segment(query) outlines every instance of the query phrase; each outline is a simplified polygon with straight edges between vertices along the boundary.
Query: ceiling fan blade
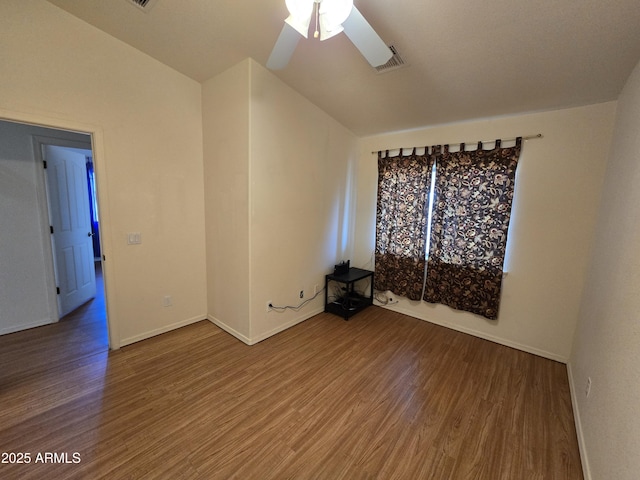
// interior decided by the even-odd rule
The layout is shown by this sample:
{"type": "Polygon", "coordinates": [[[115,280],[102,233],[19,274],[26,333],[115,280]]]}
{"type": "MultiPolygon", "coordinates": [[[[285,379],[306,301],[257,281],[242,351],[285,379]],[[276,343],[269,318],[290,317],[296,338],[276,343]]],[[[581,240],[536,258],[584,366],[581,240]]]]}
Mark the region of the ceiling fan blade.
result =
{"type": "Polygon", "coordinates": [[[354,5],[348,18],[343,23],[344,32],[356,47],[373,67],[383,65],[389,61],[393,54],[390,49],[378,35],[354,5]]]}
{"type": "Polygon", "coordinates": [[[286,67],[295,49],[300,38],[300,34],[291,26],[286,22],[274,46],[266,65],[270,70],[278,70],[286,67]]]}

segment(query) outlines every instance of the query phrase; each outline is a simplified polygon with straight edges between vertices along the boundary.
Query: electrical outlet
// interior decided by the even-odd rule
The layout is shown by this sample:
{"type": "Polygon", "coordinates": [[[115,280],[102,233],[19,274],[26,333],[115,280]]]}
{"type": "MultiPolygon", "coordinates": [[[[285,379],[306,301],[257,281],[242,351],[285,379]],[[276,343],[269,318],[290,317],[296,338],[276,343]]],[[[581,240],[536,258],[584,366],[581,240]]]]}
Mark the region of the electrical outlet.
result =
{"type": "Polygon", "coordinates": [[[266,311],[268,312],[272,310],[273,309],[273,305],[272,301],[268,301],[266,305],[266,311]]]}
{"type": "Polygon", "coordinates": [[[314,295],[317,295],[320,289],[318,284],[315,284],[314,287],[314,295]]]}
{"type": "Polygon", "coordinates": [[[591,389],[592,383],[592,381],[590,377],[588,377],[587,380],[585,390],[585,396],[588,397],[589,397],[591,389]]]}
{"type": "Polygon", "coordinates": [[[163,298],[163,305],[164,307],[168,307],[172,306],[172,297],[169,295],[165,295],[163,298]]]}
{"type": "Polygon", "coordinates": [[[299,297],[301,299],[305,298],[304,297],[304,290],[300,290],[299,297]]]}

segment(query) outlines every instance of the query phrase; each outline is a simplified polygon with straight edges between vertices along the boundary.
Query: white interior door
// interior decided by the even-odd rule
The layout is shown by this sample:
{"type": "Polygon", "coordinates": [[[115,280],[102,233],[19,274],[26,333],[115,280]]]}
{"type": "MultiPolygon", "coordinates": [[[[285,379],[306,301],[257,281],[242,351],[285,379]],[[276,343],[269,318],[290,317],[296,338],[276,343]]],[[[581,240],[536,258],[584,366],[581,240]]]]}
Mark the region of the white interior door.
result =
{"type": "Polygon", "coordinates": [[[88,191],[86,176],[86,157],[68,148],[50,145],[43,145],[43,154],[47,167],[45,172],[51,224],[53,228],[52,245],[57,285],[59,289],[58,304],[60,318],[95,297],[96,293],[95,271],[88,191]]]}

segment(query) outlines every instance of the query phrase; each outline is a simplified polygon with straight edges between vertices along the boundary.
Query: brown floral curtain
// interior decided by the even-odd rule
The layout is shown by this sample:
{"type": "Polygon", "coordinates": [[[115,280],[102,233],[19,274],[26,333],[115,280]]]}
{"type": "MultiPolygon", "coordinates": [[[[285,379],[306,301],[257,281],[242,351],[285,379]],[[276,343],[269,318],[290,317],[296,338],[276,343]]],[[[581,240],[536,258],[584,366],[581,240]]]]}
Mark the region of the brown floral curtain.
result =
{"type": "Polygon", "coordinates": [[[465,151],[462,143],[459,152],[450,153],[447,145],[436,163],[435,199],[434,203],[426,283],[423,299],[431,303],[441,303],[456,309],[472,312],[496,320],[499,309],[504,257],[514,189],[515,173],[521,149],[521,138],[517,138],[515,148],[501,148],[499,139],[493,150],[483,150],[480,143],[476,151],[465,151]]]}
{"type": "Polygon", "coordinates": [[[412,300],[421,300],[424,281],[429,189],[434,156],[425,149],[424,155],[417,155],[415,147],[410,155],[404,157],[401,151],[399,156],[389,157],[387,153],[378,152],[378,185],[375,260],[375,289],[382,291],[388,290],[412,300]]]}

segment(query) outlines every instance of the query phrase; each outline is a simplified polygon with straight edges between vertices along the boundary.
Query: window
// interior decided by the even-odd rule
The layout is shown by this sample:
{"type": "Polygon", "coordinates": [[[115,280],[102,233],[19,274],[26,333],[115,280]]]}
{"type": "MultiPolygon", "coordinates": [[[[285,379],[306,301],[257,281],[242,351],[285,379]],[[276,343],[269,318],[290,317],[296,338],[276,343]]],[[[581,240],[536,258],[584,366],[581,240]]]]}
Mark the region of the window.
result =
{"type": "Polygon", "coordinates": [[[434,162],[434,157],[427,152],[422,155],[415,154],[415,149],[411,154],[392,157],[378,155],[378,195],[376,219],[375,288],[384,291],[389,290],[413,300],[420,300],[422,296],[426,261],[426,246],[429,211],[430,188],[434,162]]]}
{"type": "Polygon", "coordinates": [[[378,212],[376,238],[376,278],[381,263],[381,281],[376,280],[376,289],[389,290],[412,299],[405,291],[415,296],[415,291],[424,287],[423,300],[432,303],[439,303],[494,319],[498,316],[506,241],[514,189],[515,172],[521,149],[521,139],[517,139],[515,147],[502,148],[498,139],[495,148],[485,151],[480,143],[477,150],[466,151],[463,144],[458,152],[450,152],[446,145],[441,153],[439,147],[432,147],[430,154],[405,156],[379,158],[378,212]],[[425,278],[424,261],[426,257],[426,281],[418,286],[417,277],[425,278]],[[405,213],[421,210],[422,215],[405,213]],[[422,203],[413,201],[419,197],[425,199],[422,203]],[[418,251],[422,255],[420,260],[414,256],[418,251]]]}

